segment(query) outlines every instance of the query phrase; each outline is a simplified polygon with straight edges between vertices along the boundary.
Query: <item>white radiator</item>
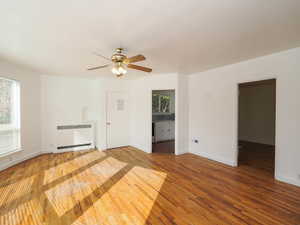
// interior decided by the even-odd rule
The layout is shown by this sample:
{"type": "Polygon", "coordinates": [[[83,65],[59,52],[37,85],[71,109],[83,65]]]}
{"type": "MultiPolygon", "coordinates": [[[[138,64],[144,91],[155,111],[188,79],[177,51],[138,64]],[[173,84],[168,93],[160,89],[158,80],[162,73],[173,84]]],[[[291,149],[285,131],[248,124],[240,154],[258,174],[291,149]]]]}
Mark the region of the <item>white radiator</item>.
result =
{"type": "Polygon", "coordinates": [[[94,133],[94,125],[92,124],[79,124],[75,125],[61,125],[57,126],[57,139],[56,137],[57,143],[57,152],[69,151],[73,151],[87,149],[95,148],[94,133]]]}

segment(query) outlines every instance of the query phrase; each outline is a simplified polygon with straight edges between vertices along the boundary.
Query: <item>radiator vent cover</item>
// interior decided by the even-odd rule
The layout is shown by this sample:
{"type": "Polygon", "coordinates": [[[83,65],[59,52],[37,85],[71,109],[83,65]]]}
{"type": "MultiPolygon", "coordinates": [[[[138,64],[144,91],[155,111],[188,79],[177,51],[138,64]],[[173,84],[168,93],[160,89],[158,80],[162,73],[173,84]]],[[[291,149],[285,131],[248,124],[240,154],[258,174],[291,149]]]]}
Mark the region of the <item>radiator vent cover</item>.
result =
{"type": "Polygon", "coordinates": [[[94,128],[93,124],[76,124],[72,125],[60,125],[56,126],[57,136],[57,144],[56,148],[58,152],[65,151],[71,151],[88,149],[95,148],[94,139],[94,128]]]}

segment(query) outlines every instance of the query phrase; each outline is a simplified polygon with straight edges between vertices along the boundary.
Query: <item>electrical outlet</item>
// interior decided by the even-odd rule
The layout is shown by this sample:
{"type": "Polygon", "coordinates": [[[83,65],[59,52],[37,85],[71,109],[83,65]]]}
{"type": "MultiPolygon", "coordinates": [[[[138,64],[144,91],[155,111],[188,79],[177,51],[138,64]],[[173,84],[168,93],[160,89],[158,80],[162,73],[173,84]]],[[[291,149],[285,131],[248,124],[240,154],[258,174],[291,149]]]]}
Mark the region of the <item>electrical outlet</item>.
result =
{"type": "Polygon", "coordinates": [[[197,144],[199,143],[198,139],[193,139],[192,141],[197,144]]]}

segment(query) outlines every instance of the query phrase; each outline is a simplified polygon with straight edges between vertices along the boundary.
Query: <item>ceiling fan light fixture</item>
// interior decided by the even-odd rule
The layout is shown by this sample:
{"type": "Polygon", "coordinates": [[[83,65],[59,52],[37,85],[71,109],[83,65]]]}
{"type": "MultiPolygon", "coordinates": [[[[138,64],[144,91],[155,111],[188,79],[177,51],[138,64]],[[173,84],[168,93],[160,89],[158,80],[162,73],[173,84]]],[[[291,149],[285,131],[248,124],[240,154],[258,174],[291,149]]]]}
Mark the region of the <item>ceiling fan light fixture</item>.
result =
{"type": "Polygon", "coordinates": [[[116,63],[114,67],[112,69],[112,73],[116,75],[123,75],[127,73],[127,71],[122,63],[116,63]]]}

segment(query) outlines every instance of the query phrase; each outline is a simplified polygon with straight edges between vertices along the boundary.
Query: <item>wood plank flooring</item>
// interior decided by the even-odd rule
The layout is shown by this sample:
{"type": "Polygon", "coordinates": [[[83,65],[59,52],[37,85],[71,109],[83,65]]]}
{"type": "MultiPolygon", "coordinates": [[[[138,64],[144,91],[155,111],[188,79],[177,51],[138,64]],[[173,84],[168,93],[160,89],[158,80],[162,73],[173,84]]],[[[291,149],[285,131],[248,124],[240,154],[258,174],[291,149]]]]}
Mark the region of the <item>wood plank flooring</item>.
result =
{"type": "Polygon", "coordinates": [[[267,145],[256,143],[248,142],[244,141],[240,141],[239,144],[240,147],[239,152],[239,162],[238,162],[240,166],[245,166],[252,167],[269,172],[271,176],[274,176],[275,166],[275,146],[267,145]]]}
{"type": "Polygon", "coordinates": [[[175,152],[175,141],[173,140],[169,141],[166,141],[154,143],[152,143],[152,152],[155,153],[161,153],[174,154],[175,152]]]}
{"type": "Polygon", "coordinates": [[[27,161],[4,171],[0,172],[0,225],[85,225],[123,225],[127,224],[136,225],[172,225],[176,224],[189,225],[233,224],[240,225],[244,224],[283,225],[300,225],[300,188],[290,185],[275,181],[270,174],[256,168],[244,166],[234,168],[190,154],[186,154],[179,156],[164,154],[147,154],[131,147],[127,147],[102,152],[97,150],[68,153],[43,155],[27,161]]]}

